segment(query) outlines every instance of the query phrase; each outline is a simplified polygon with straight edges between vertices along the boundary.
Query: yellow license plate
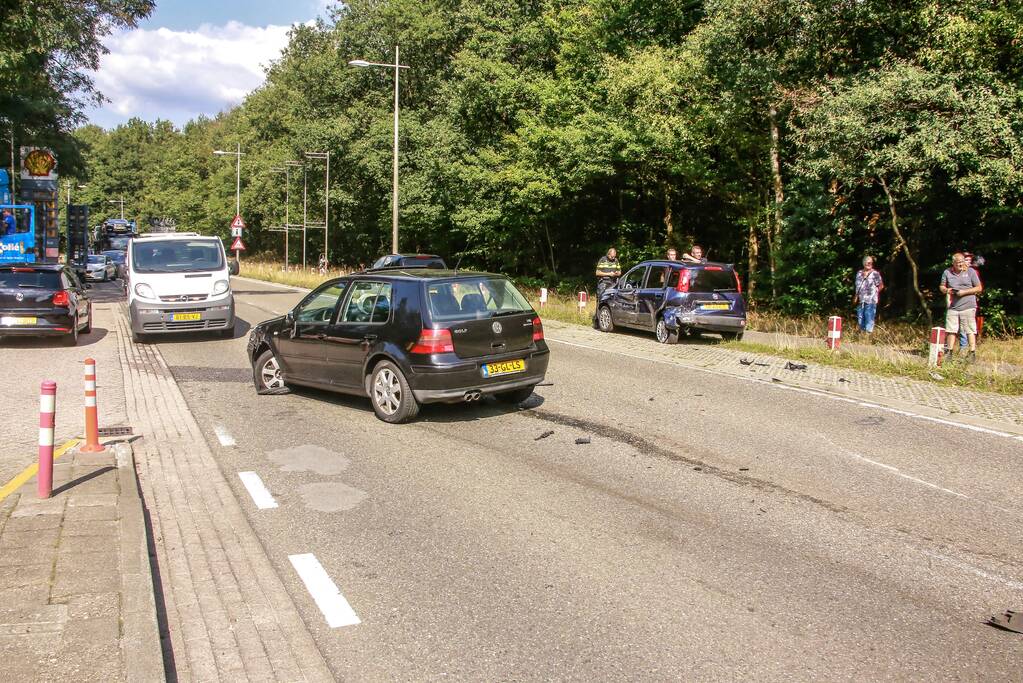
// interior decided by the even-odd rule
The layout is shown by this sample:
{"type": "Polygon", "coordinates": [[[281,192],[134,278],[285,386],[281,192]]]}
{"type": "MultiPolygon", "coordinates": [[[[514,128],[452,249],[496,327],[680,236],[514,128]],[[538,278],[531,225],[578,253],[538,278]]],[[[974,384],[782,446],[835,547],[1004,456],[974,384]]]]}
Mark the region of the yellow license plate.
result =
{"type": "Polygon", "coordinates": [[[730,310],[730,304],[726,303],[709,303],[707,304],[702,304],[702,309],[707,310],[730,310]]]}
{"type": "Polygon", "coordinates": [[[37,317],[21,317],[5,316],[0,319],[0,324],[7,326],[36,325],[37,323],[37,317]]]}
{"type": "Polygon", "coordinates": [[[171,321],[194,321],[201,320],[201,313],[181,313],[177,314],[171,314],[171,321]]]}
{"type": "Polygon", "coordinates": [[[486,364],[482,368],[482,373],[483,377],[490,377],[521,372],[525,370],[525,361],[521,359],[510,361],[486,364]]]}

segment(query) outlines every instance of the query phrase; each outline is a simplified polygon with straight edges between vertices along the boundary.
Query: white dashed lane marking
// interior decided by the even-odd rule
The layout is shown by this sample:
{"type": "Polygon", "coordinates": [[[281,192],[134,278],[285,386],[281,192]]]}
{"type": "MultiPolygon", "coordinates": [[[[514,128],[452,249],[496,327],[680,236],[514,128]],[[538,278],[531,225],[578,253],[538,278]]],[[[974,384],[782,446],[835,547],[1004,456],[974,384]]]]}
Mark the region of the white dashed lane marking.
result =
{"type": "Polygon", "coordinates": [[[254,503],[258,509],[268,509],[277,508],[278,504],[264,484],[259,476],[254,472],[240,472],[239,477],[248,491],[254,503]]]}
{"type": "Polygon", "coordinates": [[[214,427],[214,431],[221,445],[225,447],[232,447],[236,445],[236,442],[232,435],[229,433],[225,427],[218,425],[214,427]]]}
{"type": "Polygon", "coordinates": [[[330,628],[335,628],[360,624],[361,621],[333,581],[313,554],[289,555],[290,561],[316,604],[323,614],[330,628]]]}

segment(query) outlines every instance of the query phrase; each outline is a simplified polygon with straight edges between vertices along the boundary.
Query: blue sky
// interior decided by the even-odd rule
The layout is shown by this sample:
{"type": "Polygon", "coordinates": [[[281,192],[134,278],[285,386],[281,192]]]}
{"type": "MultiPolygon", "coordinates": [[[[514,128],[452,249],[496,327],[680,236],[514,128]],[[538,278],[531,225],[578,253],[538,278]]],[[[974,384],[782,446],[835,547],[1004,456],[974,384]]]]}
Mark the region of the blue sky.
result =
{"type": "Polygon", "coordinates": [[[168,119],[179,125],[201,114],[214,115],[239,103],[247,93],[262,84],[264,67],[276,58],[286,44],[289,27],[324,15],[330,0],[168,0],[158,2],[156,9],[136,30],[116,32],[103,41],[110,53],[103,57],[94,77],[99,90],[111,101],[88,112],[90,122],[110,128],[136,116],[145,120],[168,119]]]}

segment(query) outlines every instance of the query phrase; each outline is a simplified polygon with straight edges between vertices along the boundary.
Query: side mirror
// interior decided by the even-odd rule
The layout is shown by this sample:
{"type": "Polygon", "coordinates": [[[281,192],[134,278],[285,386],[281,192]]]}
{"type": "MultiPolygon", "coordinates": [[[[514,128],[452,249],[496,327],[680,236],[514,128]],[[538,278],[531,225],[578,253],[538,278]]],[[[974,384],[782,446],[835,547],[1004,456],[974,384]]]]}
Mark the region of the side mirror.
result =
{"type": "Polygon", "coordinates": [[[229,261],[229,271],[230,275],[238,275],[240,271],[239,264],[237,260],[229,261]]]}

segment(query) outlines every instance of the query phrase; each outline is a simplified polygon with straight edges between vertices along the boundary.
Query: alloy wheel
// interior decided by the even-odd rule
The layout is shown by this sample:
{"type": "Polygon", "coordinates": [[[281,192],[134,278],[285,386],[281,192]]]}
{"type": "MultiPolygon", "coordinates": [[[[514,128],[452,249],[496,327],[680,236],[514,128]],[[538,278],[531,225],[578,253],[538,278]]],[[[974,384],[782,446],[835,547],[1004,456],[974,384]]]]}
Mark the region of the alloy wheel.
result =
{"type": "Polygon", "coordinates": [[[402,397],[402,389],[397,377],[389,368],[383,368],[377,374],[373,386],[373,399],[382,412],[389,416],[395,414],[401,405],[402,397]]]}
{"type": "Polygon", "coordinates": [[[600,326],[602,330],[608,330],[612,323],[610,311],[606,306],[600,309],[599,320],[600,326]]]}
{"type": "Polygon", "coordinates": [[[279,365],[275,357],[271,357],[263,364],[260,374],[262,383],[267,389],[274,390],[284,388],[284,384],[279,365]]]}

